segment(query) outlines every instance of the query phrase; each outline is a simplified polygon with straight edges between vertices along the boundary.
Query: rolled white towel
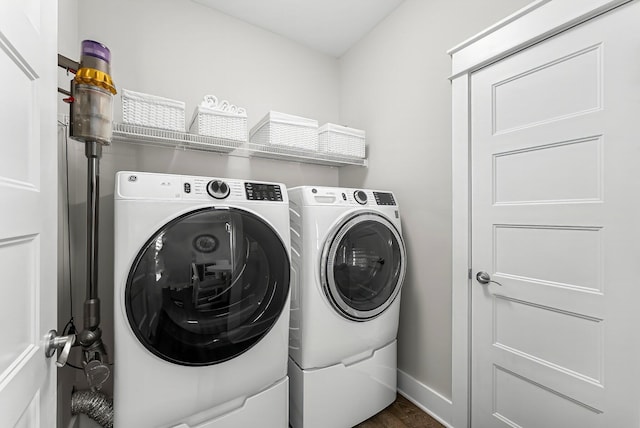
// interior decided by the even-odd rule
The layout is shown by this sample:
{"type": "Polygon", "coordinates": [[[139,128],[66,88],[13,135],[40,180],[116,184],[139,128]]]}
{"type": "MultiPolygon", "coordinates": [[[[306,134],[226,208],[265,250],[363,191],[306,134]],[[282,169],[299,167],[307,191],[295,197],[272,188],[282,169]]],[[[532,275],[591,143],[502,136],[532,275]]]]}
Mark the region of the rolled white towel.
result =
{"type": "Polygon", "coordinates": [[[201,106],[206,107],[212,109],[214,109],[218,107],[218,100],[216,96],[214,95],[205,95],[203,100],[201,104],[201,106]]]}
{"type": "Polygon", "coordinates": [[[228,109],[229,113],[236,114],[238,109],[238,107],[236,105],[230,104],[228,109]]]}
{"type": "Polygon", "coordinates": [[[241,116],[246,115],[246,109],[242,108],[243,107],[238,107],[236,111],[236,114],[241,116]]]}
{"type": "Polygon", "coordinates": [[[217,109],[221,111],[225,111],[225,112],[229,111],[230,104],[227,100],[223,100],[218,103],[217,109]]]}

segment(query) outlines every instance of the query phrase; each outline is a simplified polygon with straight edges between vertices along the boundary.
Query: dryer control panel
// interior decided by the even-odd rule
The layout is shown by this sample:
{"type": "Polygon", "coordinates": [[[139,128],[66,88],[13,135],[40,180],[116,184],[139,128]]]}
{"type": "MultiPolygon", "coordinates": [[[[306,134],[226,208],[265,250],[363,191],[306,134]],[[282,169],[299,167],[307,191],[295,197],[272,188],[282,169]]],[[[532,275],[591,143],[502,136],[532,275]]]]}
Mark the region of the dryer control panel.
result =
{"type": "Polygon", "coordinates": [[[114,197],[118,199],[161,200],[181,200],[223,203],[233,203],[247,201],[257,201],[264,203],[288,204],[288,197],[285,185],[281,183],[250,181],[236,179],[196,176],[183,176],[179,175],[124,171],[116,173],[116,187],[114,197]]]}

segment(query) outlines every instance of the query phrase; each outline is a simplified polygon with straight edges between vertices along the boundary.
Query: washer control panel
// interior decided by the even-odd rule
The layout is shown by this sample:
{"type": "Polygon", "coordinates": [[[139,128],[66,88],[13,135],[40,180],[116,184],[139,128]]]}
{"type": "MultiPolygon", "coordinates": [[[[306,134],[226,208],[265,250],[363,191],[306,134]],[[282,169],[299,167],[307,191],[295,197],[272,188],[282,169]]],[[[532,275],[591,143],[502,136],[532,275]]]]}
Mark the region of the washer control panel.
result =
{"type": "Polygon", "coordinates": [[[258,183],[244,182],[246,196],[248,200],[282,201],[283,199],[282,192],[280,186],[276,184],[258,183]]]}
{"type": "Polygon", "coordinates": [[[292,189],[293,194],[299,199],[298,194],[302,195],[299,203],[309,206],[314,206],[318,205],[325,206],[330,205],[360,207],[373,207],[377,206],[384,207],[397,207],[397,201],[394,195],[391,191],[383,191],[367,189],[311,186],[300,186],[292,189]]]}
{"type": "Polygon", "coordinates": [[[373,192],[377,205],[388,205],[395,206],[396,204],[394,197],[392,193],[382,192],[373,192]]]}

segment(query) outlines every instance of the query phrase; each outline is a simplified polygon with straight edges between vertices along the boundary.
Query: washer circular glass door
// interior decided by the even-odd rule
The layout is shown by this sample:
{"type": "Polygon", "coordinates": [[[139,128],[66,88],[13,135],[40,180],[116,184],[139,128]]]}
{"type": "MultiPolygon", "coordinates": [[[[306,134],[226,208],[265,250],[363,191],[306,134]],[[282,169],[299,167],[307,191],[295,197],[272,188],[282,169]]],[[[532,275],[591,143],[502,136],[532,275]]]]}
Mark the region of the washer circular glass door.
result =
{"type": "Polygon", "coordinates": [[[130,326],[143,345],[158,357],[176,364],[199,366],[214,364],[229,360],[246,351],[262,339],[276,322],[288,300],[290,267],[288,253],[281,239],[268,224],[252,213],[234,208],[208,208],[184,214],[168,223],[151,237],[135,258],[128,276],[125,293],[125,307],[130,326]]]}
{"type": "Polygon", "coordinates": [[[325,293],[333,305],[346,317],[353,320],[363,321],[376,317],[389,307],[400,291],[406,268],[406,254],[403,240],[396,228],[389,220],[379,214],[368,212],[361,212],[349,218],[332,231],[325,244],[321,261],[321,279],[325,293]]]}

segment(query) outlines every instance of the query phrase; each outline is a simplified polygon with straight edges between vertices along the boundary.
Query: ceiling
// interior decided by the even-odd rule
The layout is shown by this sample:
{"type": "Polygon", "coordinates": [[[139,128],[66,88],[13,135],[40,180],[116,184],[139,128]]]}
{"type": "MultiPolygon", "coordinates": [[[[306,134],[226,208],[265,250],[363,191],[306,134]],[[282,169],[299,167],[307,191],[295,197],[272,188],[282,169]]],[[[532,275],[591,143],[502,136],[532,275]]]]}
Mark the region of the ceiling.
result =
{"type": "Polygon", "coordinates": [[[192,0],[246,22],[286,37],[314,49],[338,58],[387,16],[404,0],[192,0]]]}

